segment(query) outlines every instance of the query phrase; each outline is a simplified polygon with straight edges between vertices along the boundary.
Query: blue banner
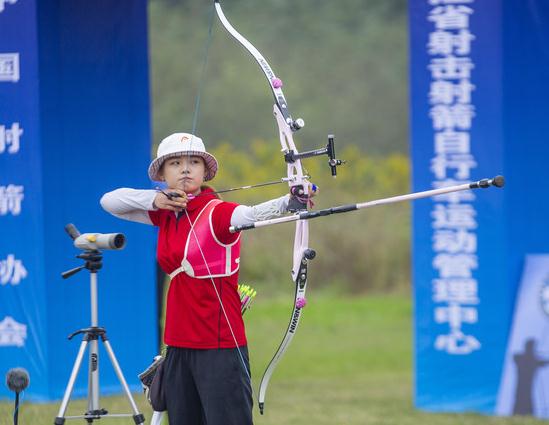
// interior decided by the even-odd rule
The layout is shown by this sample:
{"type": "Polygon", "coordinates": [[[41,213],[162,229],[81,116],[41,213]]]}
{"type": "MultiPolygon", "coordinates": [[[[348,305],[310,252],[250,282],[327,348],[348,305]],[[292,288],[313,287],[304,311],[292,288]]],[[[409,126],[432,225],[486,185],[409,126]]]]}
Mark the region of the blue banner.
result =
{"type": "MultiPolygon", "coordinates": [[[[146,1],[123,0],[62,2],[50,0],[0,0],[0,356],[1,376],[11,367],[25,367],[32,380],[25,397],[32,400],[49,400],[62,398],[82,337],[67,341],[68,334],[91,325],[89,272],[85,270],[65,281],[60,276],[61,272],[83,264],[76,256],[79,252],[63,229],[71,221],[83,232],[123,232],[127,238],[127,246],[123,251],[105,252],[103,268],[98,272],[99,306],[99,325],[105,327],[115,353],[131,388],[140,389],[136,374],[148,365],[158,349],[154,246],[154,228],[115,219],[100,208],[99,200],[103,193],[121,186],[150,187],[146,172],[150,157],[150,131],[146,1]]],[[[105,352],[100,350],[102,395],[122,391],[105,352]]],[[[87,395],[87,364],[85,360],[74,390],[74,397],[87,395]]],[[[0,399],[13,396],[3,384],[0,388],[0,399]]]]}
{"type": "MultiPolygon", "coordinates": [[[[0,15],[0,262],[0,364],[5,370],[0,370],[0,374],[5,374],[7,367],[21,366],[27,368],[33,380],[33,386],[42,394],[48,385],[48,346],[46,326],[47,300],[44,273],[42,202],[41,147],[39,129],[38,76],[37,26],[36,5],[34,0],[20,0],[15,2],[1,2],[0,15]]],[[[5,386],[0,386],[0,396],[8,396],[8,391],[5,386]]]]}
{"type": "Polygon", "coordinates": [[[548,180],[547,166],[537,166],[541,159],[549,157],[549,145],[539,137],[547,132],[547,121],[531,119],[549,108],[539,103],[548,87],[543,75],[549,62],[549,56],[541,54],[548,31],[535,24],[548,9],[541,0],[529,2],[489,0],[414,0],[409,2],[411,42],[411,129],[414,191],[441,187],[504,174],[508,180],[505,188],[462,192],[418,202],[413,205],[413,269],[415,316],[415,364],[416,374],[415,403],[418,408],[435,411],[472,411],[494,413],[512,315],[512,307],[525,253],[543,249],[543,235],[549,233],[547,197],[539,198],[537,186],[524,184],[524,175],[540,182],[548,180]],[[516,59],[525,56],[532,60],[519,68],[529,74],[528,79],[517,71],[516,59]]]}

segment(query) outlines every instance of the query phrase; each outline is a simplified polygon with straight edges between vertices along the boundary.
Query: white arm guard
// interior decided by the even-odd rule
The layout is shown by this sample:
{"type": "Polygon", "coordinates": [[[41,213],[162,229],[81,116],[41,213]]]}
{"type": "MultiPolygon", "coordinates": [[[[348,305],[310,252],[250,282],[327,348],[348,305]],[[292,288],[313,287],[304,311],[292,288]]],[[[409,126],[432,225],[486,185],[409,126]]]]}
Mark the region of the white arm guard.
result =
{"type": "Polygon", "coordinates": [[[254,222],[278,217],[288,212],[287,209],[290,195],[289,194],[282,197],[278,198],[253,206],[247,206],[241,205],[235,208],[231,218],[231,226],[237,226],[254,223],[254,222]]]}
{"type": "Polygon", "coordinates": [[[152,224],[148,212],[157,209],[152,205],[157,193],[155,190],[141,190],[126,188],[120,188],[103,195],[100,201],[101,206],[108,212],[115,216],[127,220],[147,224],[152,224]]]}

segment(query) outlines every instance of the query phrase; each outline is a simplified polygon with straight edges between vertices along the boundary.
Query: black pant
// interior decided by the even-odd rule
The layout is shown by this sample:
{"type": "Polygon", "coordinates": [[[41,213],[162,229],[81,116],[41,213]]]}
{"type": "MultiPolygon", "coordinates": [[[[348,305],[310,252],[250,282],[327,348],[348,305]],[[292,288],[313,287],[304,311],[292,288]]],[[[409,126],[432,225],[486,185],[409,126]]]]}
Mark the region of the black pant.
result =
{"type": "Polygon", "coordinates": [[[164,368],[163,383],[170,425],[252,425],[252,410],[253,402],[251,385],[249,377],[250,371],[247,347],[239,347],[247,367],[245,371],[238,349],[211,349],[205,350],[169,347],[167,352],[164,368]]]}

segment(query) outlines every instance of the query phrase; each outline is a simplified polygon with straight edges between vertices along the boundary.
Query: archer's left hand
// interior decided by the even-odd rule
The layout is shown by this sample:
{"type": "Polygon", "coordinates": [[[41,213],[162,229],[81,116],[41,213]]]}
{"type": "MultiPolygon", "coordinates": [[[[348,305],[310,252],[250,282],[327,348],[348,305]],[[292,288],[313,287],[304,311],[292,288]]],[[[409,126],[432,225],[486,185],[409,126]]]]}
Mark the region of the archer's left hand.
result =
{"type": "Polygon", "coordinates": [[[319,193],[319,187],[313,183],[309,183],[309,191],[308,189],[309,198],[311,198],[315,196],[319,193]]]}

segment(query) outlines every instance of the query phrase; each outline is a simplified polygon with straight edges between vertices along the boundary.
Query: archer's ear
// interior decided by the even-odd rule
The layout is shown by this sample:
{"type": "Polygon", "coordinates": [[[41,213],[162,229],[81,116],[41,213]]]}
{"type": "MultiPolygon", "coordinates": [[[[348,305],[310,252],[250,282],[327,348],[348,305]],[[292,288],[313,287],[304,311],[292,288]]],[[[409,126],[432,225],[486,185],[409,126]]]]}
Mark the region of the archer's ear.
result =
{"type": "Polygon", "coordinates": [[[165,181],[164,172],[164,164],[163,162],[159,170],[158,171],[157,175],[159,176],[159,180],[161,181],[165,181]]]}

